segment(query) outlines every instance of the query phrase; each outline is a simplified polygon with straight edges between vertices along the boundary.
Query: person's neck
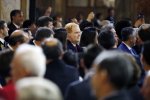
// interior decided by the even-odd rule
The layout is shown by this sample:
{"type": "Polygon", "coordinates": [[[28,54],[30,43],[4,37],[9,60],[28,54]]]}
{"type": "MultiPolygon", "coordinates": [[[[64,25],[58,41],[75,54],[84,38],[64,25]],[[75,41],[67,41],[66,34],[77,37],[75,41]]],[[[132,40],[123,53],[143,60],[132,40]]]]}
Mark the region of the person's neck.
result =
{"type": "Polygon", "coordinates": [[[131,48],[132,48],[131,44],[127,41],[123,41],[125,44],[131,48]]]}
{"type": "Polygon", "coordinates": [[[102,91],[101,94],[100,92],[98,97],[100,98],[104,98],[112,94],[112,93],[118,91],[110,85],[106,85],[106,83],[101,89],[100,91],[102,91]]]}
{"type": "Polygon", "coordinates": [[[91,22],[93,21],[89,18],[87,18],[88,23],[89,22],[91,22]]]}
{"type": "Polygon", "coordinates": [[[35,40],[33,41],[36,46],[41,46],[41,41],[37,41],[35,40]]]}

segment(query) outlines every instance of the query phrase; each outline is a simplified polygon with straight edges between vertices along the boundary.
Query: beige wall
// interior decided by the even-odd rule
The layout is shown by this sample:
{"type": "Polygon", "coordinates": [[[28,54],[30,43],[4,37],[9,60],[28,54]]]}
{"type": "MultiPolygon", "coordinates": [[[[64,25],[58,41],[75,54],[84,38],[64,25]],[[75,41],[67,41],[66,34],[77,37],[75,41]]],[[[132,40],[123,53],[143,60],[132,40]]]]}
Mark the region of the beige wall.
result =
{"type": "Polygon", "coordinates": [[[29,10],[29,0],[0,0],[0,19],[5,20],[7,22],[11,21],[10,20],[10,12],[14,9],[20,9],[24,12],[25,18],[25,19],[28,18],[29,10]]]}

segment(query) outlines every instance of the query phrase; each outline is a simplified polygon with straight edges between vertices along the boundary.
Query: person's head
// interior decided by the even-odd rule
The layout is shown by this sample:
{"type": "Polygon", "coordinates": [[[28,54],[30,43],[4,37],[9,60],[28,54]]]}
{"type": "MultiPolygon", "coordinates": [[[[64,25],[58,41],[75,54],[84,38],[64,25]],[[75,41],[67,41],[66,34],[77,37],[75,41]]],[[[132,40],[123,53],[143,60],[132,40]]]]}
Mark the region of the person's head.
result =
{"type": "Polygon", "coordinates": [[[74,51],[69,50],[67,51],[63,54],[63,58],[62,58],[64,62],[68,65],[69,65],[73,66],[77,68],[78,66],[78,57],[77,53],[72,52],[74,51]]]}
{"type": "Polygon", "coordinates": [[[10,46],[15,50],[18,46],[24,43],[28,43],[29,42],[29,38],[27,33],[21,30],[16,30],[10,35],[9,40],[10,41],[8,41],[10,46]]]}
{"type": "Polygon", "coordinates": [[[23,12],[20,10],[14,9],[16,10],[12,10],[10,14],[11,23],[12,22],[16,24],[16,25],[21,26],[23,23],[24,18],[23,17],[23,12]]]}
{"type": "Polygon", "coordinates": [[[95,44],[92,44],[88,46],[86,51],[84,52],[83,57],[83,66],[85,70],[90,70],[92,68],[92,64],[95,59],[99,53],[100,54],[103,50],[103,48],[102,47],[95,44]]]}
{"type": "Polygon", "coordinates": [[[150,24],[144,24],[140,26],[138,30],[138,39],[137,37],[138,44],[142,44],[147,41],[150,41],[150,24]]]}
{"type": "Polygon", "coordinates": [[[116,30],[114,28],[112,24],[109,24],[104,26],[101,28],[105,30],[109,30],[114,34],[115,40],[115,47],[119,46],[118,45],[119,39],[117,33],[116,35],[116,30]]]}
{"type": "Polygon", "coordinates": [[[142,48],[141,59],[142,64],[143,62],[144,68],[146,71],[150,70],[150,55],[149,57],[150,53],[150,41],[148,41],[144,43],[142,48]]]}
{"type": "Polygon", "coordinates": [[[12,68],[11,72],[13,80],[14,81],[16,82],[17,80],[27,77],[43,77],[45,73],[46,69],[46,58],[41,48],[39,47],[38,47],[31,45],[27,44],[23,44],[19,46],[15,52],[13,59],[11,63],[11,70],[12,68]]]}
{"type": "Polygon", "coordinates": [[[44,53],[47,59],[47,61],[51,61],[60,59],[62,57],[63,51],[63,47],[60,41],[54,38],[51,38],[47,39],[43,42],[42,47],[44,53]]]}
{"type": "Polygon", "coordinates": [[[44,40],[48,38],[53,37],[54,32],[50,29],[45,27],[41,27],[39,28],[38,28],[35,34],[35,38],[33,38],[37,41],[43,42],[44,40]]]}
{"type": "Polygon", "coordinates": [[[97,41],[98,33],[98,32],[96,28],[90,27],[89,28],[85,28],[82,33],[80,41],[80,46],[82,47],[86,47],[90,44],[98,44],[98,39],[97,41]]]}
{"type": "Polygon", "coordinates": [[[115,26],[115,29],[117,34],[119,38],[120,40],[121,38],[121,32],[123,28],[127,27],[131,27],[132,25],[132,24],[131,20],[127,19],[123,19],[119,21],[118,21],[115,26]]]}
{"type": "Polygon", "coordinates": [[[62,28],[54,30],[54,34],[55,32],[54,37],[55,38],[56,38],[62,43],[64,51],[65,49],[66,51],[67,46],[66,42],[67,38],[67,33],[66,29],[62,28]]]}
{"type": "Polygon", "coordinates": [[[7,26],[6,22],[2,20],[0,20],[0,38],[4,38],[4,37],[8,36],[8,32],[9,28],[7,26]]]}
{"type": "Polygon", "coordinates": [[[15,30],[10,36],[8,41],[10,46],[15,50],[18,46],[24,43],[28,43],[29,42],[29,38],[27,33],[21,30],[15,30]]]}
{"type": "Polygon", "coordinates": [[[90,12],[88,15],[87,19],[88,21],[92,21],[95,17],[95,16],[94,12],[90,12]]]}
{"type": "Polygon", "coordinates": [[[145,77],[143,86],[142,87],[141,91],[144,97],[144,100],[149,100],[150,96],[150,72],[148,72],[146,77],[145,77]]]}
{"type": "Polygon", "coordinates": [[[114,18],[115,12],[115,11],[113,7],[109,7],[111,8],[108,8],[107,13],[108,11],[108,16],[113,16],[114,18]]]}
{"type": "Polygon", "coordinates": [[[29,28],[29,30],[30,30],[32,34],[34,34],[37,28],[36,29],[36,25],[34,21],[30,20],[25,20],[23,23],[23,28],[29,28]]]}
{"type": "Polygon", "coordinates": [[[111,49],[115,47],[115,38],[113,32],[109,30],[105,29],[101,30],[101,32],[99,33],[98,40],[99,44],[106,49],[111,49]]]}
{"type": "Polygon", "coordinates": [[[67,39],[74,44],[76,44],[80,42],[81,32],[81,31],[78,24],[72,23],[68,23],[65,27],[65,28],[67,32],[67,39]]]}
{"type": "Polygon", "coordinates": [[[131,47],[133,47],[135,45],[136,41],[136,37],[134,33],[134,29],[131,27],[125,27],[127,28],[123,28],[121,32],[122,41],[126,43],[131,47]]]}
{"type": "Polygon", "coordinates": [[[49,7],[45,10],[44,15],[45,16],[51,17],[50,16],[52,11],[52,7],[51,6],[47,6],[49,7]]]}
{"type": "Polygon", "coordinates": [[[38,18],[37,22],[37,26],[40,27],[47,27],[51,29],[53,29],[53,19],[50,17],[46,16],[42,16],[38,18]]]}
{"type": "Polygon", "coordinates": [[[95,74],[92,79],[92,84],[93,88],[95,91],[96,95],[99,99],[99,97],[107,96],[109,94],[113,93],[115,91],[119,91],[126,87],[129,83],[132,77],[133,73],[133,68],[131,62],[126,58],[122,52],[112,51],[105,51],[98,55],[98,56],[95,60],[93,64],[93,67],[95,64],[96,70],[95,74]]]}
{"type": "Polygon", "coordinates": [[[17,94],[17,100],[63,100],[62,97],[61,93],[57,85],[56,84],[49,80],[44,79],[44,78],[35,77],[31,77],[29,78],[25,78],[18,81],[17,82],[15,85],[16,90],[17,94]]]}
{"type": "MultiPolygon", "coordinates": [[[[4,78],[5,79],[10,78],[10,69],[11,71],[10,64],[11,63],[14,53],[14,52],[8,49],[7,50],[1,51],[0,54],[0,76],[4,78]]],[[[5,82],[4,84],[0,83],[3,85],[5,85],[5,82]]]]}

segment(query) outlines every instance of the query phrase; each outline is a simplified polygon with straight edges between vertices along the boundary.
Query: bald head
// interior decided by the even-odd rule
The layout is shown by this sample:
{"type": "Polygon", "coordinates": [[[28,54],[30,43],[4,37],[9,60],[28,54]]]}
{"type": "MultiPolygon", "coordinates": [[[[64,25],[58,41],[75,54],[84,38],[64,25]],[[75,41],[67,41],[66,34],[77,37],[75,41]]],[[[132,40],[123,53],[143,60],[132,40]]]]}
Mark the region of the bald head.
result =
{"type": "Polygon", "coordinates": [[[47,39],[43,42],[42,47],[47,59],[49,60],[53,60],[60,59],[58,58],[62,55],[63,49],[61,42],[59,40],[52,38],[48,38],[50,39],[47,39]]]}
{"type": "Polygon", "coordinates": [[[15,49],[21,44],[30,42],[29,41],[29,39],[28,34],[21,30],[15,30],[11,35],[9,39],[9,44],[13,47],[11,48],[15,49]]]}

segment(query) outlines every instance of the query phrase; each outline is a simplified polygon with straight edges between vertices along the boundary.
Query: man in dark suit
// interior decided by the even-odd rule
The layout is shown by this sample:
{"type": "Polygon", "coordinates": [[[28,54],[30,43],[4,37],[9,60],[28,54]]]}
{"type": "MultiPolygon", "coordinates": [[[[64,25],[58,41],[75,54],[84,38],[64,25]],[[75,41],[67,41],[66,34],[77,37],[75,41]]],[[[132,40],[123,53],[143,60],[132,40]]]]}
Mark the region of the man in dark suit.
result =
{"type": "Polygon", "coordinates": [[[68,50],[72,50],[74,52],[82,52],[83,50],[78,44],[80,41],[81,35],[81,31],[78,24],[74,23],[68,23],[65,27],[65,28],[67,32],[67,48],[68,50]]]}
{"type": "Polygon", "coordinates": [[[4,39],[7,35],[8,37],[8,30],[9,30],[6,23],[4,22],[6,21],[0,20],[0,51],[6,48],[8,48],[8,44],[4,39]]]}
{"type": "Polygon", "coordinates": [[[16,9],[11,11],[10,16],[11,21],[8,25],[9,30],[9,34],[10,36],[12,32],[17,29],[20,29],[23,23],[24,18],[23,17],[23,12],[20,10],[16,9]]]}
{"type": "Polygon", "coordinates": [[[73,83],[69,85],[68,90],[65,97],[65,100],[96,100],[96,98],[92,92],[91,85],[91,75],[89,75],[89,73],[93,73],[91,69],[91,71],[89,70],[93,67],[92,66],[93,61],[96,57],[102,50],[102,48],[97,46],[98,45],[91,45],[87,48],[87,52],[85,52],[83,59],[83,64],[82,64],[85,71],[86,72],[87,72],[84,80],[81,82],[78,81],[73,83]]]}
{"type": "Polygon", "coordinates": [[[139,64],[142,72],[141,74],[141,78],[139,82],[140,87],[142,85],[145,74],[144,70],[141,64],[140,58],[140,54],[139,56],[133,48],[131,48],[135,45],[136,39],[136,37],[134,31],[132,27],[125,27],[127,28],[123,28],[121,32],[122,39],[122,43],[119,45],[118,49],[122,51],[130,54],[135,58],[137,63],[138,63],[138,66],[139,64]]]}
{"type": "Polygon", "coordinates": [[[131,48],[135,45],[136,39],[136,37],[134,33],[134,29],[131,27],[125,27],[127,28],[123,28],[121,32],[122,39],[122,43],[119,45],[118,49],[120,49],[122,51],[129,53],[134,56],[137,55],[137,54],[134,49],[131,48]]]}
{"type": "Polygon", "coordinates": [[[63,95],[64,95],[65,91],[69,84],[75,81],[79,80],[79,75],[77,69],[71,66],[65,64],[61,59],[62,54],[63,52],[63,48],[61,42],[59,42],[59,40],[52,38],[50,38],[46,40],[45,41],[42,45],[42,47],[47,59],[47,67],[45,77],[46,78],[52,81],[58,85],[63,95]]]}
{"type": "Polygon", "coordinates": [[[94,64],[96,68],[96,70],[94,76],[92,78],[92,85],[98,99],[99,100],[131,100],[126,91],[127,90],[122,90],[126,88],[131,79],[133,75],[133,66],[129,59],[123,55],[125,55],[126,54],[115,51],[104,51],[95,59],[94,64]]]}

